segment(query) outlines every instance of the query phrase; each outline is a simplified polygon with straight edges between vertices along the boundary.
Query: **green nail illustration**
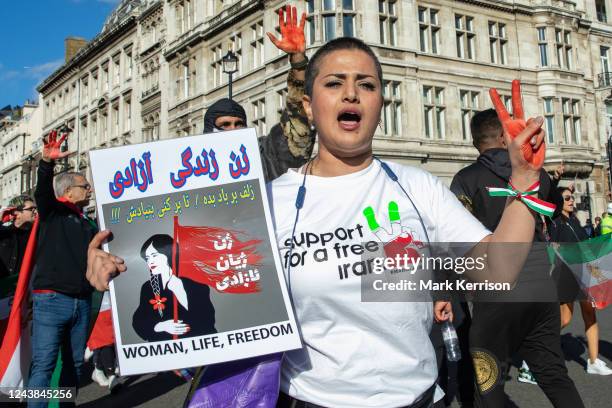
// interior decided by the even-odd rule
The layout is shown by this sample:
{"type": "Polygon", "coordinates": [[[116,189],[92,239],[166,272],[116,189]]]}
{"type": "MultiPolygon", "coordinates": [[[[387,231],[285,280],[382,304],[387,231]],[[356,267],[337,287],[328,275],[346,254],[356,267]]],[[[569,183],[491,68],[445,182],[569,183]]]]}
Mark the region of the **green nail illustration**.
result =
{"type": "Polygon", "coordinates": [[[390,201],[388,205],[389,218],[391,222],[392,223],[398,221],[400,221],[400,215],[398,205],[395,201],[390,201]]]}
{"type": "Polygon", "coordinates": [[[376,220],[374,211],[372,207],[370,206],[369,206],[363,210],[363,214],[367,220],[368,226],[372,232],[377,231],[380,227],[380,226],[376,220]]]}

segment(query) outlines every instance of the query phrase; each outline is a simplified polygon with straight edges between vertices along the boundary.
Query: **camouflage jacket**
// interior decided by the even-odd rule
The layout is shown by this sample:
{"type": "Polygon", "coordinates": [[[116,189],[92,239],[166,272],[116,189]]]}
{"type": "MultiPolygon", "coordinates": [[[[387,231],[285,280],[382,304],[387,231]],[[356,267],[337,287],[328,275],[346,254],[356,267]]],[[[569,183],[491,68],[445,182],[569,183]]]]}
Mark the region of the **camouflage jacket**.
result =
{"type": "Polygon", "coordinates": [[[290,168],[296,168],[302,166],[310,158],[314,145],[316,132],[310,130],[307,117],[302,104],[302,97],[304,93],[304,82],[296,79],[292,68],[287,79],[288,89],[285,107],[281,115],[280,123],[273,126],[268,136],[259,137],[259,146],[263,165],[265,181],[271,181],[283,174],[290,168]]]}

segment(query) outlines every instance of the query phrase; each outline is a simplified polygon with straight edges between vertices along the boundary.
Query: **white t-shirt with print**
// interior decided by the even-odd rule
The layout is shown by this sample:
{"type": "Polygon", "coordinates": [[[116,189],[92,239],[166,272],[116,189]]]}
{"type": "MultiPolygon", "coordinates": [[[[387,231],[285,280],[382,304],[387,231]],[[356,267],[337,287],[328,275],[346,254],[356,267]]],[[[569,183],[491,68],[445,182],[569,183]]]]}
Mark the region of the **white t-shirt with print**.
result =
{"type": "MultiPolygon", "coordinates": [[[[369,167],[356,173],[338,177],[307,176],[305,201],[297,223],[290,276],[285,275],[289,285],[304,348],[286,353],[282,369],[281,390],[297,399],[328,407],[397,407],[411,404],[437,380],[436,358],[429,336],[433,320],[433,306],[431,302],[361,302],[361,280],[359,274],[363,273],[362,253],[367,242],[380,242],[368,227],[363,211],[366,207],[371,206],[381,227],[389,229],[388,204],[392,200],[398,203],[402,226],[411,230],[414,239],[427,242],[416,212],[398,185],[388,177],[376,160],[369,167]]],[[[491,233],[462,206],[452,193],[433,175],[417,168],[388,163],[418,208],[432,242],[478,242],[491,233]]],[[[286,265],[291,234],[296,214],[295,200],[304,175],[291,170],[270,184],[268,190],[282,262],[286,265]]]]}

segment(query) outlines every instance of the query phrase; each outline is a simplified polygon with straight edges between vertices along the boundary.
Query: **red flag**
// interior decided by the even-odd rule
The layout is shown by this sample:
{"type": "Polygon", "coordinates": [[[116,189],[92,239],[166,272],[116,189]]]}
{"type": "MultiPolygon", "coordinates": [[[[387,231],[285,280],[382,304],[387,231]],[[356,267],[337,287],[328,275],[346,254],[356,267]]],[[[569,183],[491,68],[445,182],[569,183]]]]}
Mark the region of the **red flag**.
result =
{"type": "Polygon", "coordinates": [[[23,387],[24,381],[27,377],[31,358],[29,328],[26,320],[27,316],[30,277],[34,264],[34,257],[39,220],[38,216],[34,222],[27,244],[22,264],[20,270],[16,289],[10,314],[8,326],[0,348],[0,387],[23,387]]]}
{"type": "Polygon", "coordinates": [[[94,350],[114,344],[115,341],[113,327],[111,311],[111,305],[109,293],[107,290],[104,294],[96,320],[91,333],[87,342],[87,346],[90,350],[94,350]]]}
{"type": "Polygon", "coordinates": [[[250,239],[244,232],[216,227],[205,227],[183,226],[178,225],[177,217],[175,217],[175,240],[179,246],[178,261],[178,275],[209,286],[222,293],[254,293],[260,291],[259,282],[259,268],[262,258],[256,249],[262,240],[250,239]]]}

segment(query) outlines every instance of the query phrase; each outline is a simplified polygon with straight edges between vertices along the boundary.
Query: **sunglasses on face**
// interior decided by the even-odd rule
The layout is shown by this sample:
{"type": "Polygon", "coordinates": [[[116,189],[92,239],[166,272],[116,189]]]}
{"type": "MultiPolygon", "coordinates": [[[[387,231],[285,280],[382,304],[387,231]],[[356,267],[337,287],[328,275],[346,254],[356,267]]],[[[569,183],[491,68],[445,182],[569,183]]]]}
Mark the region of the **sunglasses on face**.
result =
{"type": "Polygon", "coordinates": [[[573,196],[564,196],[564,200],[567,201],[575,201],[575,197],[573,196]]]}
{"type": "Polygon", "coordinates": [[[91,185],[89,184],[83,184],[81,185],[74,185],[71,187],[76,187],[85,189],[87,191],[91,190],[91,185]]]}
{"type": "Polygon", "coordinates": [[[32,207],[23,208],[19,211],[31,211],[33,213],[37,211],[37,207],[36,206],[32,206],[32,207]]]}

